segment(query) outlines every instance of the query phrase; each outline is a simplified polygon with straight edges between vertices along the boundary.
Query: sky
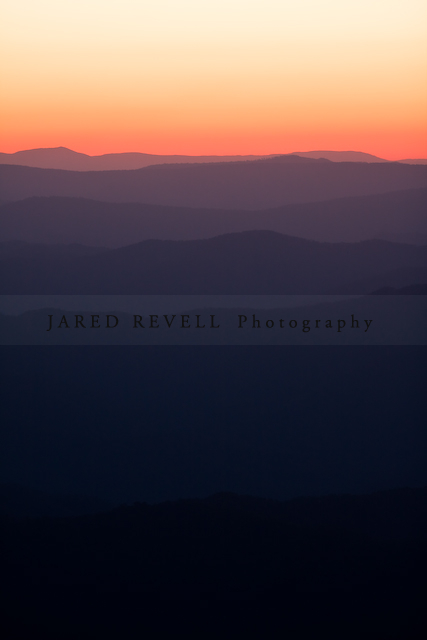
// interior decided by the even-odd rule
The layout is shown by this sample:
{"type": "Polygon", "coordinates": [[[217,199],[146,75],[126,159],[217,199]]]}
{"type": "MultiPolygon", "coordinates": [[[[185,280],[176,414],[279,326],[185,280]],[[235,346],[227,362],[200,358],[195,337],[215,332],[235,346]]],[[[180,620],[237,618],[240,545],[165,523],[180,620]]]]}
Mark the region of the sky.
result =
{"type": "Polygon", "coordinates": [[[30,148],[64,146],[93,155],[114,152],[136,151],[159,154],[264,154],[325,149],[365,151],[389,159],[427,157],[427,1],[419,0],[169,0],[3,0],[0,9],[0,151],[9,153],[30,148]]]}

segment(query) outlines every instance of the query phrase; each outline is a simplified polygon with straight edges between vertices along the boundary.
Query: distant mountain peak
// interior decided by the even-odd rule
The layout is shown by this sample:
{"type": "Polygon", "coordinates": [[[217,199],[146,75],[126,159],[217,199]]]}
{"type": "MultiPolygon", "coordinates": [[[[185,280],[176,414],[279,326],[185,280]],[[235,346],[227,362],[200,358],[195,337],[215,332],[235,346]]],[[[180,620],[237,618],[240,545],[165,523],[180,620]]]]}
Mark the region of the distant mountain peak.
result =
{"type": "Polygon", "coordinates": [[[72,154],[78,156],[91,157],[86,154],[80,153],[66,147],[62,146],[57,147],[39,148],[18,151],[12,154],[4,154],[7,155],[16,156],[26,154],[47,154],[59,152],[63,154],[64,152],[67,154],[72,154]]]}
{"type": "Polygon", "coordinates": [[[385,163],[390,161],[371,154],[363,152],[350,150],[346,151],[324,150],[313,150],[315,151],[301,152],[294,152],[289,155],[295,155],[306,158],[317,159],[323,159],[335,162],[356,162],[379,163],[385,163]]]}
{"type": "Polygon", "coordinates": [[[330,162],[330,159],[322,157],[316,158],[293,153],[289,154],[277,155],[273,157],[260,158],[257,162],[280,163],[303,163],[326,162],[330,162]]]}

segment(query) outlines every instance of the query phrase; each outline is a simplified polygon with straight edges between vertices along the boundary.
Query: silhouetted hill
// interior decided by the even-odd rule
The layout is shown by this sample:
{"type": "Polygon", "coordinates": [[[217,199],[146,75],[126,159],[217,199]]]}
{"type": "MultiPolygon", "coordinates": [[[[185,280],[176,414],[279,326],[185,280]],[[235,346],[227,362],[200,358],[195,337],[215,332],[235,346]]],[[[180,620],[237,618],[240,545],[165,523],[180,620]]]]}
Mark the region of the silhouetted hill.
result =
{"type": "MultiPolygon", "coordinates": [[[[217,493],[205,498],[160,503],[150,507],[151,511],[171,512],[206,506],[222,512],[246,513],[252,517],[279,521],[295,526],[308,527],[328,532],[339,531],[382,539],[400,539],[427,540],[427,487],[419,488],[402,488],[359,495],[347,494],[297,498],[292,500],[282,501],[228,492],[217,493]]],[[[51,494],[14,484],[0,484],[0,516],[11,518],[38,518],[42,517],[67,518],[108,512],[117,507],[99,499],[86,496],[51,494]]],[[[148,513],[148,503],[134,502],[134,509],[144,507],[148,513]]]]}
{"type": "Polygon", "coordinates": [[[115,153],[93,156],[73,151],[64,147],[45,148],[20,151],[13,153],[0,153],[0,164],[5,164],[76,171],[129,170],[139,169],[147,166],[168,163],[192,163],[225,162],[252,160],[270,156],[253,155],[219,156],[158,155],[142,153],[115,153]]]}
{"type": "Polygon", "coordinates": [[[400,163],[411,164],[427,164],[427,159],[402,159],[404,160],[399,160],[400,163]]]}
{"type": "Polygon", "coordinates": [[[370,283],[372,279],[397,268],[425,269],[427,265],[427,247],[416,247],[375,240],[358,243],[319,243],[266,231],[252,231],[215,237],[207,240],[185,241],[147,241],[118,249],[105,250],[93,255],[72,256],[72,251],[62,257],[52,246],[43,257],[29,251],[19,257],[0,260],[0,293],[5,294],[248,294],[346,294],[366,292],[356,283],[367,278],[366,291],[376,290],[370,283]]]}
{"type": "MultiPolygon", "coordinates": [[[[323,158],[336,162],[378,162],[383,163],[388,161],[368,153],[353,151],[335,151],[327,150],[303,152],[295,152],[288,154],[218,156],[158,155],[134,152],[130,153],[113,153],[94,156],[73,151],[64,147],[25,150],[14,153],[0,153],[0,164],[14,164],[33,167],[83,171],[98,170],[127,170],[138,169],[150,165],[168,163],[195,163],[251,160],[273,157],[277,155],[297,156],[315,159],[323,158]]],[[[420,159],[407,159],[400,162],[417,163],[424,163],[427,161],[420,159]]]]}
{"type": "Polygon", "coordinates": [[[379,163],[385,163],[389,161],[371,154],[357,151],[339,151],[317,150],[318,151],[300,152],[294,152],[294,154],[303,157],[317,159],[326,159],[335,162],[356,162],[379,163]]]}
{"type": "Polygon", "coordinates": [[[266,163],[280,164],[284,163],[295,164],[301,164],[325,162],[330,162],[325,158],[304,157],[300,155],[292,154],[283,154],[275,156],[271,157],[266,157],[258,159],[257,162],[266,163]]]}
{"type": "Polygon", "coordinates": [[[392,163],[339,163],[315,161],[307,162],[264,162],[260,161],[196,164],[176,164],[152,166],[133,171],[72,172],[7,165],[0,166],[0,200],[19,200],[35,196],[79,197],[111,202],[139,202],[171,206],[176,206],[255,210],[295,203],[322,201],[335,198],[378,194],[393,191],[427,187],[427,166],[392,163]]]}
{"type": "Polygon", "coordinates": [[[19,240],[35,243],[63,244],[76,243],[98,246],[118,247],[149,239],[180,240],[191,240],[207,238],[226,233],[263,229],[323,242],[356,242],[378,238],[413,244],[427,244],[427,189],[416,189],[369,196],[339,199],[325,202],[290,205],[271,210],[251,211],[197,209],[128,203],[121,204],[100,202],[77,198],[32,198],[8,204],[0,208],[0,235],[3,240],[19,240]]]}
{"type": "MultiPolygon", "coordinates": [[[[403,501],[396,494],[376,495],[373,506],[370,495],[341,500],[344,512],[341,516],[350,527],[343,528],[291,523],[271,507],[251,509],[239,497],[226,501],[219,496],[203,501],[182,501],[150,506],[143,504],[119,508],[109,513],[68,519],[48,519],[3,522],[1,539],[4,556],[1,562],[2,598],[7,614],[1,620],[13,622],[15,632],[23,628],[23,621],[72,634],[83,627],[90,630],[95,623],[98,631],[126,634],[130,631],[176,629],[177,619],[158,615],[156,603],[162,602],[162,608],[168,610],[167,602],[194,601],[205,601],[203,630],[220,632],[221,601],[231,601],[235,610],[238,600],[250,601],[252,613],[260,603],[271,608],[262,612],[264,633],[272,626],[275,633],[290,632],[300,638],[310,638],[320,629],[331,633],[348,626],[351,630],[345,637],[355,638],[363,631],[366,638],[415,638],[414,632],[425,630],[422,601],[427,558],[424,541],[409,536],[410,540],[377,539],[351,530],[351,522],[373,507],[385,513],[391,527],[404,512],[414,515],[414,505],[426,510],[426,495],[406,490],[403,501]]],[[[249,611],[244,616],[228,617],[227,630],[234,633],[253,617],[249,611]]]]}

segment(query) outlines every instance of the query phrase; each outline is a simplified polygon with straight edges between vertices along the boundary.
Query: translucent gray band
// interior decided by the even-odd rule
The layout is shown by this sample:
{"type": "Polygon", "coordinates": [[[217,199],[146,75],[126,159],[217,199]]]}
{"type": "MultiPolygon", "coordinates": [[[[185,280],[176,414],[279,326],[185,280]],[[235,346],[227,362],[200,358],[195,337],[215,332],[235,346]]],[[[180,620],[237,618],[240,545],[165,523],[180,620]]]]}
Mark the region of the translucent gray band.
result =
{"type": "Polygon", "coordinates": [[[427,345],[427,296],[419,295],[321,296],[124,296],[95,296],[0,296],[0,344],[5,345],[34,344],[55,345],[288,345],[427,345]]]}

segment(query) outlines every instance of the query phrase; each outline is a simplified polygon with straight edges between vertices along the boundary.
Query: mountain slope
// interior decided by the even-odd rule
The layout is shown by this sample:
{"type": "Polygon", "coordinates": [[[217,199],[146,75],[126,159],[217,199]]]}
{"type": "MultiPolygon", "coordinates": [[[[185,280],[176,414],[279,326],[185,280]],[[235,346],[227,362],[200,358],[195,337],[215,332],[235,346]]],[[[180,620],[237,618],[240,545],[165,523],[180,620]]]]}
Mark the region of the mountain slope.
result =
{"type": "Polygon", "coordinates": [[[253,160],[268,156],[253,155],[219,156],[157,155],[142,153],[115,153],[92,156],[74,151],[63,147],[45,148],[20,151],[13,153],[0,153],[0,164],[18,165],[32,167],[58,169],[76,171],[130,170],[138,169],[148,166],[167,163],[195,163],[218,162],[227,162],[247,160],[253,160]]]}
{"type": "Polygon", "coordinates": [[[339,151],[317,150],[318,151],[300,152],[294,152],[294,154],[303,157],[318,159],[323,158],[335,162],[357,162],[380,163],[385,163],[389,161],[371,154],[357,151],[339,151]]]}
{"type": "Polygon", "coordinates": [[[44,256],[29,254],[0,261],[0,293],[5,294],[250,294],[320,294],[361,293],[360,288],[348,291],[350,282],[370,279],[395,269],[425,269],[427,265],[427,247],[417,247],[377,240],[358,243],[318,243],[267,231],[253,231],[224,235],[205,240],[187,241],[165,241],[151,240],[112,250],[105,250],[93,255],[59,255],[52,251],[44,256]]]}
{"type": "Polygon", "coordinates": [[[0,166],[0,200],[19,200],[34,196],[53,196],[80,197],[111,202],[137,202],[174,206],[256,210],[296,203],[322,201],[335,198],[376,194],[406,189],[427,188],[427,166],[392,163],[380,164],[312,161],[308,162],[280,162],[256,161],[223,163],[160,165],[129,171],[74,172],[6,165],[0,166]]]}
{"type": "Polygon", "coordinates": [[[274,209],[257,211],[198,209],[186,207],[168,207],[135,203],[108,203],[78,198],[62,198],[58,197],[32,198],[0,206],[0,236],[3,241],[22,241],[34,243],[62,244],[77,243],[92,246],[118,247],[149,239],[188,240],[207,238],[220,234],[252,230],[270,230],[321,242],[355,242],[377,238],[381,238],[413,244],[427,244],[427,189],[416,189],[369,196],[346,198],[323,202],[288,205],[274,209]]]}

